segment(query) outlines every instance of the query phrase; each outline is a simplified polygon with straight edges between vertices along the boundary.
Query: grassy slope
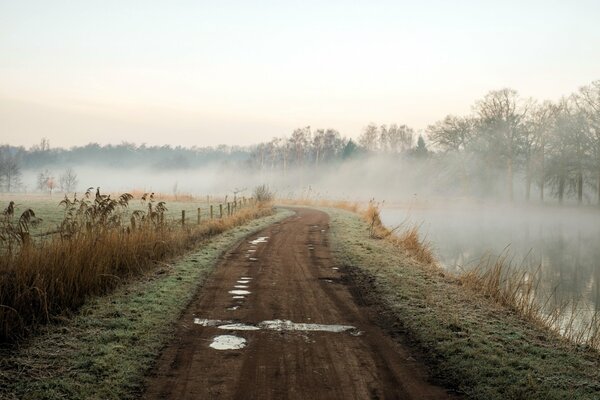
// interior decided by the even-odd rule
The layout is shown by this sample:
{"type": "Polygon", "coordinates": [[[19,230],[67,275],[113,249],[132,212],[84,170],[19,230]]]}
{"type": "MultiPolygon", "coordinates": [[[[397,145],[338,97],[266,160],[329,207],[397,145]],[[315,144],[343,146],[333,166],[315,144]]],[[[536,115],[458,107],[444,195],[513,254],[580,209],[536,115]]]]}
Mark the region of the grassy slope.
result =
{"type": "Polygon", "coordinates": [[[196,291],[213,269],[220,255],[245,236],[289,215],[290,211],[279,211],[276,215],[260,219],[226,232],[208,241],[195,251],[170,265],[166,264],[157,271],[141,280],[121,287],[110,295],[96,298],[84,305],[76,316],[62,324],[47,327],[43,333],[22,344],[19,350],[3,350],[0,356],[0,399],[124,399],[133,398],[138,394],[145,374],[152,365],[160,350],[171,337],[173,325],[196,291]]]}
{"type": "Polygon", "coordinates": [[[509,310],[493,304],[484,298],[463,288],[437,270],[420,265],[387,241],[369,238],[367,225],[355,214],[335,209],[326,209],[331,217],[332,244],[338,259],[348,276],[359,288],[359,294],[366,303],[376,308],[381,316],[381,322],[402,340],[415,348],[430,367],[434,380],[476,399],[600,399],[600,356],[597,352],[576,348],[543,329],[525,322],[509,310]]]}

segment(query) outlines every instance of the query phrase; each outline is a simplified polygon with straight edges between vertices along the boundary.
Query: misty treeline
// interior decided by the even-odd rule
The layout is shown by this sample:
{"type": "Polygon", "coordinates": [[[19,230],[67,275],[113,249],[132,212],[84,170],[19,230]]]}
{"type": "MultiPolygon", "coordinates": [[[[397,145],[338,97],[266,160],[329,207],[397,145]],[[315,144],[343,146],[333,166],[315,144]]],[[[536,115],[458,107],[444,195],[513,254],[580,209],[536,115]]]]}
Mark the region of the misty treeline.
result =
{"type": "Polygon", "coordinates": [[[68,149],[52,148],[46,139],[28,149],[8,145],[0,146],[0,190],[11,191],[35,188],[41,191],[73,191],[77,189],[78,170],[86,166],[100,166],[115,169],[131,168],[142,169],[155,178],[158,171],[199,171],[211,169],[217,174],[225,174],[231,186],[247,184],[252,179],[273,183],[273,187],[291,189],[295,186],[316,186],[349,195],[360,189],[391,198],[402,192],[422,195],[456,196],[513,200],[570,201],[600,204],[600,81],[596,81],[556,101],[539,101],[522,97],[512,89],[493,90],[474,103],[471,114],[462,116],[449,115],[420,132],[402,124],[379,125],[368,124],[356,141],[344,136],[334,129],[298,128],[289,135],[251,146],[183,147],[137,145],[125,142],[117,145],[101,145],[94,143],[68,149]],[[22,183],[22,170],[38,177],[36,182],[22,183]]]}
{"type": "Polygon", "coordinates": [[[197,147],[148,146],[125,142],[115,145],[102,145],[91,143],[84,146],[76,146],[69,149],[51,147],[49,141],[43,137],[39,144],[29,147],[5,145],[0,146],[0,190],[8,192],[34,188],[39,191],[53,192],[55,190],[70,192],[77,189],[77,167],[92,166],[119,168],[146,168],[150,171],[160,171],[180,169],[194,169],[217,163],[222,166],[236,165],[247,160],[250,149],[237,146],[197,147]],[[36,182],[23,182],[22,176],[24,170],[36,172],[36,182]]]}
{"type": "Polygon", "coordinates": [[[367,159],[386,159],[385,167],[397,175],[411,175],[411,180],[440,193],[463,196],[492,197],[514,200],[517,192],[528,202],[534,194],[542,201],[551,197],[561,203],[567,198],[573,198],[580,204],[586,201],[600,203],[600,81],[596,81],[576,92],[555,102],[549,101],[539,102],[533,99],[520,97],[516,90],[508,89],[492,91],[473,104],[471,115],[463,116],[449,115],[428,127],[426,133],[429,143],[429,149],[422,135],[416,135],[413,129],[405,125],[367,125],[356,143],[332,129],[311,131],[310,127],[295,130],[290,137],[277,138],[256,146],[250,157],[250,164],[261,170],[279,170],[284,174],[297,167],[317,168],[362,157],[366,169],[370,164],[367,159]]]}

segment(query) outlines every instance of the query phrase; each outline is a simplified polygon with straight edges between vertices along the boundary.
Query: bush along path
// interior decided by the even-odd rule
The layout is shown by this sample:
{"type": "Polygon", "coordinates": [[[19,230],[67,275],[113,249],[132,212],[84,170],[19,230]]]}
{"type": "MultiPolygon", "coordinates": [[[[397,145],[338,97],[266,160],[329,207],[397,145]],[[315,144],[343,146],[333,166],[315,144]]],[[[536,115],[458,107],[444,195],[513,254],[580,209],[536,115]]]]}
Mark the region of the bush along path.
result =
{"type": "Polygon", "coordinates": [[[137,280],[119,286],[110,294],[91,298],[81,307],[76,315],[61,322],[41,327],[39,332],[16,345],[6,345],[0,349],[0,399],[135,399],[139,394],[143,377],[152,366],[161,349],[172,336],[175,321],[214,268],[223,253],[245,237],[288,216],[290,211],[278,210],[276,214],[249,221],[238,227],[228,226],[228,230],[202,242],[196,249],[179,259],[162,262],[137,280]]]}
{"type": "Polygon", "coordinates": [[[407,246],[398,240],[385,240],[373,234],[373,227],[358,214],[338,209],[327,208],[331,221],[331,239],[333,254],[340,264],[345,280],[355,289],[354,296],[378,315],[379,325],[400,342],[418,351],[417,357],[427,365],[436,382],[454,389],[472,399],[498,400],[511,399],[600,399],[600,353],[590,347],[574,345],[547,328],[527,319],[478,292],[462,286],[460,279],[452,277],[430,264],[416,246],[407,246]]]}

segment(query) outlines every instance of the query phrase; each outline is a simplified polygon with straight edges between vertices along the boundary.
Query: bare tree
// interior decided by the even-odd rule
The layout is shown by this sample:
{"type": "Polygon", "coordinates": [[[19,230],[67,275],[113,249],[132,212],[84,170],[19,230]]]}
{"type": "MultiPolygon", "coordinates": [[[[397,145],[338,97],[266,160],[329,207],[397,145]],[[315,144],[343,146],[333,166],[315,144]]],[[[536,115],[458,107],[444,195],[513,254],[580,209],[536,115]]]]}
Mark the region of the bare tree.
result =
{"type": "Polygon", "coordinates": [[[427,130],[431,142],[439,147],[443,152],[454,151],[465,151],[474,138],[476,121],[470,117],[457,117],[452,115],[448,115],[443,120],[439,121],[434,124],[429,126],[427,130]]]}
{"type": "Polygon", "coordinates": [[[369,124],[364,130],[360,136],[358,141],[361,146],[368,151],[372,152],[377,151],[378,147],[378,141],[380,137],[379,132],[377,125],[373,124],[369,124]]]}
{"type": "Polygon", "coordinates": [[[77,175],[71,167],[68,167],[64,172],[64,173],[60,175],[59,180],[59,186],[61,191],[66,192],[72,192],[76,191],[76,189],[78,182],[77,175]]]}
{"type": "Polygon", "coordinates": [[[600,206],[600,79],[587,86],[582,87],[577,95],[574,99],[581,111],[585,114],[588,121],[588,134],[590,141],[590,149],[593,162],[594,174],[596,177],[597,203],[600,206]]]}
{"type": "Polygon", "coordinates": [[[527,107],[519,97],[518,93],[514,90],[507,88],[489,92],[482,100],[477,102],[475,108],[480,119],[482,131],[488,143],[489,156],[499,156],[499,161],[506,165],[506,174],[508,198],[512,201],[514,197],[513,180],[516,161],[522,139],[524,117],[527,112],[527,107]]]}

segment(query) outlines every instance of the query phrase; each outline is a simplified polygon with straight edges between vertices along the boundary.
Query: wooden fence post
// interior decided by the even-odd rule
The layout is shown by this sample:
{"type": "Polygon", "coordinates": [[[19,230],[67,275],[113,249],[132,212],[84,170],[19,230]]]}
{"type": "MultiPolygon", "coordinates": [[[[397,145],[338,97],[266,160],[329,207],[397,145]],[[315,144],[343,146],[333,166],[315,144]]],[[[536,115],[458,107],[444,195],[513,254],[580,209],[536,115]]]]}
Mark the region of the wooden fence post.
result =
{"type": "Polygon", "coordinates": [[[201,209],[199,206],[197,209],[197,222],[199,226],[201,222],[201,209]]]}
{"type": "Polygon", "coordinates": [[[182,210],[182,226],[186,225],[185,224],[185,210],[182,210]]]}
{"type": "Polygon", "coordinates": [[[220,214],[220,218],[223,218],[223,204],[219,204],[220,214]]]}
{"type": "Polygon", "coordinates": [[[213,205],[210,205],[210,218],[212,221],[213,217],[213,205]]]}

